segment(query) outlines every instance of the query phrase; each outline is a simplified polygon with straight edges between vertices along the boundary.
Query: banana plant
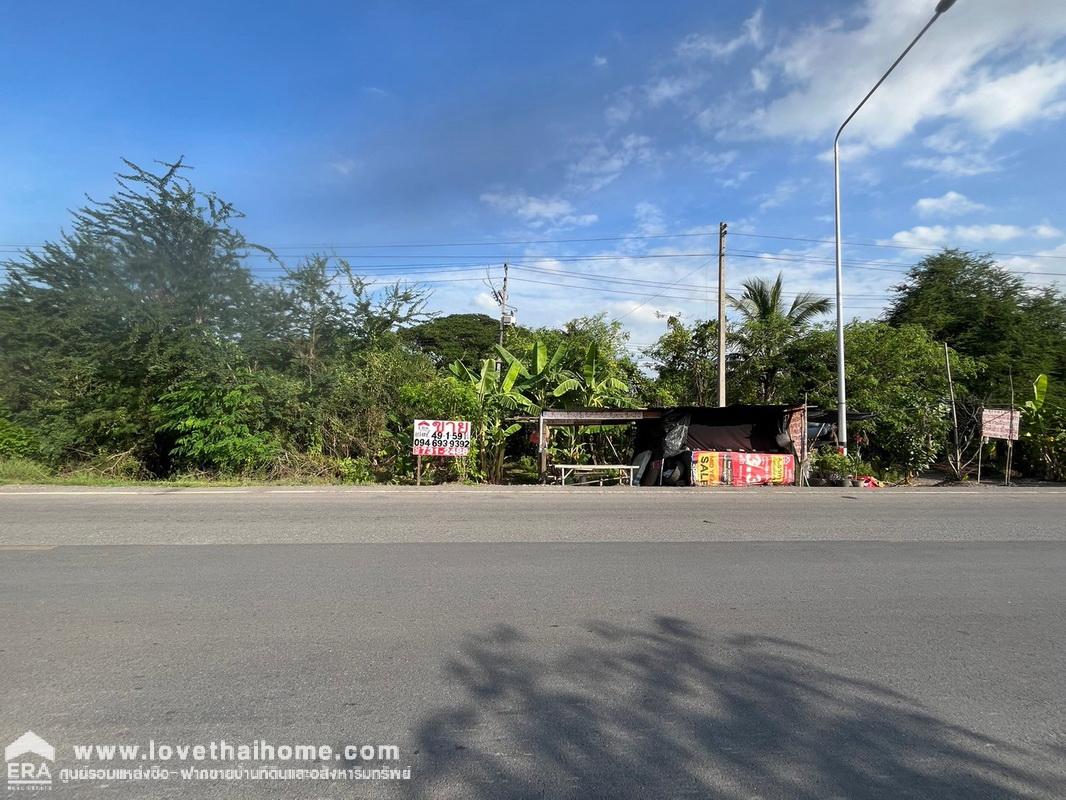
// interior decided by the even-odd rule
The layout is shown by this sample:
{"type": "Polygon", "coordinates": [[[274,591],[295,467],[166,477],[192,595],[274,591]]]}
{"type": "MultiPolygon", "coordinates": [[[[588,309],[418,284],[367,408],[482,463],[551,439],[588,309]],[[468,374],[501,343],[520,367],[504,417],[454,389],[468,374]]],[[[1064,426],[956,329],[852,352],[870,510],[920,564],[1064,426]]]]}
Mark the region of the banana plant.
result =
{"type": "Polygon", "coordinates": [[[1057,411],[1052,405],[1047,403],[1048,375],[1040,374],[1033,383],[1033,398],[1024,404],[1024,429],[1020,437],[1033,447],[1042,467],[1045,477],[1054,480],[1061,480],[1066,477],[1066,431],[1062,423],[1064,416],[1061,410],[1057,411]]]}
{"type": "Polygon", "coordinates": [[[570,372],[554,389],[552,393],[555,397],[560,398],[569,395],[573,397],[578,405],[587,408],[599,408],[611,405],[627,405],[631,402],[628,395],[629,387],[626,383],[608,372],[600,358],[597,345],[593,342],[587,348],[580,374],[570,372]]]}
{"type": "Polygon", "coordinates": [[[519,358],[501,345],[496,346],[497,351],[507,365],[519,364],[520,368],[517,383],[517,389],[533,401],[539,410],[548,407],[554,389],[569,373],[560,367],[568,351],[567,344],[559,344],[553,354],[549,357],[547,344],[539,338],[534,344],[531,355],[532,363],[528,366],[519,358]]]}
{"type": "Polygon", "coordinates": [[[506,416],[518,410],[532,412],[536,407],[534,402],[515,387],[522,370],[521,362],[515,361],[508,365],[506,371],[497,370],[493,359],[483,359],[478,373],[471,372],[465,365],[458,361],[452,363],[449,369],[458,379],[472,386],[475,392],[480,410],[479,417],[476,421],[476,434],[481,472],[489,482],[498,483],[502,478],[506,440],[520,429],[519,423],[506,424],[506,416]]]}
{"type": "MultiPolygon", "coordinates": [[[[631,403],[628,385],[608,372],[600,357],[597,345],[591,342],[586,351],[580,373],[567,371],[561,380],[552,391],[553,397],[560,398],[569,396],[576,405],[586,408],[601,408],[607,406],[625,406],[631,403]]],[[[609,444],[608,431],[602,426],[567,428],[563,434],[562,450],[570,462],[580,462],[587,445],[580,440],[584,434],[604,434],[604,441],[609,444]]],[[[594,452],[595,448],[587,448],[594,452]]]]}

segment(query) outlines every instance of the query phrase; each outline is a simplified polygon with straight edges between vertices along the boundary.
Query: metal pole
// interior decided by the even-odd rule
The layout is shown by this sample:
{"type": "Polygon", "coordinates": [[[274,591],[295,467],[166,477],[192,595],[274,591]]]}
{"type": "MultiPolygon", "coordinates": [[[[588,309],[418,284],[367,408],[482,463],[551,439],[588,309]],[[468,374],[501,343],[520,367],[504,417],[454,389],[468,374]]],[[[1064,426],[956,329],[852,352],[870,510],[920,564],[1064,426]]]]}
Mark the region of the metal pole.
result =
{"type": "Polygon", "coordinates": [[[844,317],[842,263],[841,215],[840,190],[839,147],[839,130],[834,143],[834,189],[835,211],[835,267],[836,289],[836,317],[838,408],[837,439],[845,454],[847,453],[847,412],[845,364],[844,317]]]}
{"type": "Polygon", "coordinates": [[[839,143],[840,137],[846,126],[937,19],[952,6],[955,0],[942,0],[937,5],[933,16],[855,108],[848,116],[838,130],[834,139],[835,252],[837,331],[838,427],[838,441],[842,444],[843,453],[847,453],[847,439],[844,328],[842,269],[841,211],[840,192],[839,143]]]}
{"type": "Polygon", "coordinates": [[[718,406],[723,408],[726,404],[726,323],[725,304],[726,300],[725,259],[725,240],[727,233],[727,223],[720,221],[719,232],[718,271],[718,406]]]}
{"type": "Polygon", "coordinates": [[[977,471],[977,485],[981,485],[983,447],[985,444],[985,440],[983,436],[983,427],[979,439],[979,445],[977,471]]]}
{"type": "Polygon", "coordinates": [[[1009,419],[1007,455],[1005,481],[1004,486],[1010,486],[1012,462],[1014,421],[1015,396],[1013,383],[1012,368],[1008,372],[1009,380],[1011,409],[1009,419]]]}
{"type": "Polygon", "coordinates": [[[542,411],[539,417],[538,424],[538,451],[539,477],[542,484],[546,483],[547,451],[547,442],[546,444],[547,429],[545,425],[542,411]]]}
{"type": "Polygon", "coordinates": [[[951,405],[953,425],[957,476],[960,480],[962,478],[961,469],[961,455],[959,439],[959,431],[957,417],[955,397],[951,372],[948,346],[946,342],[944,344],[944,351],[948,385],[951,405]]]}

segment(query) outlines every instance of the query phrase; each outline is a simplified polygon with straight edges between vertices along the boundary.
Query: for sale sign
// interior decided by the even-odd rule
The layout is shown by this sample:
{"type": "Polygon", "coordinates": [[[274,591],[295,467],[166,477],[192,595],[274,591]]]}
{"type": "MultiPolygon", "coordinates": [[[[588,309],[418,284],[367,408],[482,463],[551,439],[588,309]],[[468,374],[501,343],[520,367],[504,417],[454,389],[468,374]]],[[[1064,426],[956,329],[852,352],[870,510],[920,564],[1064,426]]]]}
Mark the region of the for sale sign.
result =
{"type": "Polygon", "coordinates": [[[1007,409],[982,409],[982,437],[991,438],[1017,440],[1019,436],[1020,411],[1007,409]]]}
{"type": "Polygon", "coordinates": [[[468,455],[470,449],[472,426],[469,421],[445,420],[427,420],[418,419],[414,420],[412,454],[418,456],[433,456],[456,457],[468,455]]]}
{"type": "Polygon", "coordinates": [[[705,486],[722,484],[736,486],[793,484],[795,480],[795,460],[792,455],[706,451],[692,451],[692,484],[705,486]]]}

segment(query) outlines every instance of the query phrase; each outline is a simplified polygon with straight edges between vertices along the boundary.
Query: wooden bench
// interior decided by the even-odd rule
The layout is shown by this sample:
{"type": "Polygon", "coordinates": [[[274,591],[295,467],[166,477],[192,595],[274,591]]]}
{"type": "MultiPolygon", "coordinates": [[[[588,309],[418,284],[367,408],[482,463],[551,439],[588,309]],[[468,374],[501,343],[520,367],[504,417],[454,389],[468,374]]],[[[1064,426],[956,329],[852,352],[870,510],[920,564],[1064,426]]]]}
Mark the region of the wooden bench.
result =
{"type": "MultiPolygon", "coordinates": [[[[608,464],[599,465],[595,464],[557,464],[553,467],[560,472],[561,485],[565,486],[567,478],[579,473],[590,475],[597,472],[606,473],[613,471],[621,473],[617,476],[620,484],[632,486],[635,472],[640,468],[634,465],[608,464]]],[[[613,477],[609,475],[601,475],[598,480],[598,484],[602,486],[604,480],[613,477]]],[[[587,485],[595,482],[595,478],[591,478],[576,485],[587,485]]]]}

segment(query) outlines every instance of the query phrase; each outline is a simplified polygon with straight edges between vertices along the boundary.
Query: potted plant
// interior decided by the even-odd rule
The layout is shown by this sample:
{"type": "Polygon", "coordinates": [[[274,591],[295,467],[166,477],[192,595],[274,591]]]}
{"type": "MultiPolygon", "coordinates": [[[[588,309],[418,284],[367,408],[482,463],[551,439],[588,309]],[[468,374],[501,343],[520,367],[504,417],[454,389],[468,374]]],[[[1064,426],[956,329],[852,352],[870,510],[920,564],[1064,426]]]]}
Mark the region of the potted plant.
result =
{"type": "Polygon", "coordinates": [[[852,461],[846,455],[833,451],[821,451],[814,458],[812,464],[812,485],[814,480],[818,479],[826,481],[830,486],[849,486],[852,472],[852,461]]]}

